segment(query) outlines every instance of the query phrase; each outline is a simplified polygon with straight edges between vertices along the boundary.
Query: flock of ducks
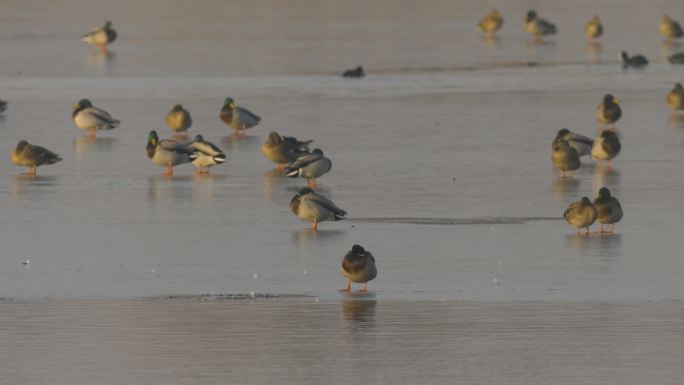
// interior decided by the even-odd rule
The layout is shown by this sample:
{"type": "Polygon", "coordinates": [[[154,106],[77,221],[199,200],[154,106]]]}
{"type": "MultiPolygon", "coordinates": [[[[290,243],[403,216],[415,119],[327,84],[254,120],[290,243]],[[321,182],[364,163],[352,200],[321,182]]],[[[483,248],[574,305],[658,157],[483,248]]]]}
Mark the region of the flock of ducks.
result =
{"type": "MultiPolygon", "coordinates": [[[[608,168],[612,168],[612,160],[618,156],[622,147],[615,123],[623,116],[620,101],[611,94],[606,94],[595,112],[597,122],[604,127],[594,139],[571,131],[566,128],[560,129],[552,142],[551,160],[555,168],[559,170],[561,178],[571,178],[581,165],[581,157],[587,156],[595,159],[597,167],[602,167],[605,160],[608,168]]],[[[589,226],[598,220],[600,224],[600,233],[604,233],[604,225],[611,225],[607,232],[614,232],[614,225],[623,218],[623,212],[618,199],[612,196],[608,188],[602,187],[593,202],[587,197],[582,197],[579,201],[571,203],[563,215],[564,219],[578,231],[584,227],[589,235],[589,226]]],[[[524,20],[524,29],[536,39],[556,34],[558,30],[554,24],[538,16],[535,10],[529,10],[524,20]]],[[[680,24],[665,14],[660,21],[659,32],[666,40],[675,40],[684,37],[684,32],[680,24]]],[[[478,25],[480,30],[488,36],[492,36],[503,26],[503,17],[498,10],[492,10],[489,14],[482,18],[478,25]]],[[[675,111],[684,110],[684,88],[677,82],[667,96],[667,104],[675,111]]],[[[599,16],[593,16],[585,25],[585,34],[588,40],[592,41],[601,37],[605,31],[599,16]]],[[[631,55],[623,50],[620,54],[623,68],[644,68],[649,62],[645,56],[639,54],[631,55]]],[[[667,57],[671,64],[684,64],[684,51],[667,57]]]]}
{"type": "MultiPolygon", "coordinates": [[[[346,212],[329,199],[314,190],[318,187],[316,180],[331,170],[333,162],[318,148],[310,150],[311,140],[300,140],[271,131],[261,148],[263,154],[285,176],[307,179],[307,187],[300,188],[288,205],[299,219],[310,222],[313,230],[317,230],[319,222],[344,220],[346,212]]],[[[221,149],[198,134],[192,140],[188,140],[187,131],[192,125],[191,113],[178,103],[166,115],[166,124],[174,135],[173,139],[160,139],[156,131],[150,131],[147,138],[146,153],[151,162],[165,168],[165,175],[173,176],[173,167],[191,162],[200,174],[208,174],[211,167],[224,163],[227,157],[221,149]]],[[[615,126],[602,129],[595,139],[562,128],[552,142],[552,163],[560,172],[561,178],[572,177],[581,164],[580,158],[586,156],[596,159],[596,167],[601,167],[604,160],[610,169],[613,159],[621,152],[621,143],[615,126]]],[[[562,217],[579,232],[584,227],[589,234],[589,227],[598,220],[602,234],[606,225],[610,225],[609,232],[613,232],[615,224],[622,219],[623,213],[619,200],[612,196],[608,188],[602,187],[593,202],[587,196],[570,204],[562,217]]],[[[368,291],[368,282],[378,276],[374,256],[360,245],[355,245],[344,257],[341,266],[341,271],[347,282],[342,291],[350,292],[352,283],[363,283],[362,292],[368,291]]],[[[82,99],[73,107],[72,120],[77,127],[87,131],[89,137],[95,137],[97,131],[114,129],[122,123],[105,110],[97,107],[88,99],[82,99]]],[[[60,156],[43,147],[20,140],[11,156],[11,161],[28,169],[27,174],[35,176],[37,167],[56,163],[62,160],[60,156]]],[[[246,130],[259,125],[262,120],[260,116],[236,104],[233,98],[227,97],[220,111],[220,118],[233,132],[233,136],[246,136],[246,130]]],[[[622,116],[620,100],[607,93],[596,109],[596,119],[599,124],[613,126],[622,116]]],[[[536,11],[529,10],[524,20],[525,30],[537,39],[558,33],[555,25],[537,15],[536,11]]],[[[96,46],[103,52],[107,52],[108,46],[118,38],[111,22],[107,21],[104,25],[83,36],[83,41],[96,46]]],[[[503,16],[494,9],[479,22],[479,29],[487,35],[493,35],[503,26],[503,16]]],[[[666,39],[678,39],[684,37],[684,33],[678,22],[665,15],[660,22],[660,32],[666,39]]],[[[674,110],[684,110],[684,88],[678,82],[667,96],[667,103],[674,110]]],[[[600,18],[594,15],[585,25],[585,36],[591,40],[598,39],[605,32],[600,18]]],[[[642,55],[631,56],[623,51],[621,56],[624,67],[645,67],[649,61],[642,55]]],[[[343,77],[360,78],[366,76],[363,68],[359,66],[343,72],[343,77]]],[[[673,63],[684,63],[684,52],[670,56],[668,60],[673,63]]],[[[5,111],[8,103],[0,100],[0,112],[5,111]]]]}

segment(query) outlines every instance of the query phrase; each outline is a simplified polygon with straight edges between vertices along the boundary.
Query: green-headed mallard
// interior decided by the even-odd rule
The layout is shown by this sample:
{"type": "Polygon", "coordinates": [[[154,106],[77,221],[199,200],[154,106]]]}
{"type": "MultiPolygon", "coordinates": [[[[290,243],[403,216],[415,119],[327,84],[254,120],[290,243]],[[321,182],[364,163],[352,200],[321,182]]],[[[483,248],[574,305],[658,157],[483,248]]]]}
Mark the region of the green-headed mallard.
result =
{"type": "Polygon", "coordinates": [[[603,29],[601,21],[599,16],[595,15],[589,20],[585,26],[585,33],[588,39],[591,40],[599,38],[603,33],[603,29]]]}
{"type": "Polygon", "coordinates": [[[490,13],[482,18],[478,25],[480,30],[484,33],[488,35],[493,35],[496,31],[500,29],[503,23],[503,18],[501,14],[498,10],[492,10],[490,13]]]}
{"type": "Polygon", "coordinates": [[[599,123],[606,124],[613,124],[619,120],[622,114],[621,108],[619,104],[620,100],[616,98],[611,94],[605,94],[602,102],[597,106],[596,113],[596,118],[599,123]]]}
{"type": "Polygon", "coordinates": [[[149,132],[147,141],[146,150],[148,158],[155,164],[166,167],[165,175],[170,176],[173,174],[173,167],[177,165],[194,161],[198,156],[195,150],[182,143],[166,139],[160,141],[157,132],[153,130],[149,132]]]}
{"type": "Polygon", "coordinates": [[[536,11],[530,9],[527,13],[524,23],[526,30],[532,35],[536,37],[541,37],[549,35],[556,34],[557,31],[555,25],[543,19],[538,17],[536,11]]]}
{"type": "Polygon", "coordinates": [[[623,68],[630,68],[628,67],[637,68],[642,68],[648,65],[648,59],[644,56],[639,54],[631,56],[625,51],[621,51],[620,57],[622,60],[622,64],[623,68]]]}
{"type": "Polygon", "coordinates": [[[570,224],[576,228],[578,234],[580,228],[586,228],[586,233],[589,234],[589,228],[596,220],[598,216],[598,211],[588,197],[582,197],[580,201],[574,202],[570,204],[564,213],[563,218],[570,224]]]}
{"type": "Polygon", "coordinates": [[[209,168],[215,165],[224,163],[226,160],[226,156],[221,149],[209,141],[205,141],[202,135],[197,134],[194,140],[186,145],[196,150],[197,154],[197,158],[191,162],[198,168],[198,173],[209,173],[209,168]]]}
{"type": "Polygon", "coordinates": [[[174,106],[171,111],[167,114],[166,119],[167,126],[176,133],[183,132],[187,131],[192,125],[192,120],[189,112],[186,110],[180,104],[174,106]]]}
{"type": "Polygon", "coordinates": [[[244,135],[246,130],[259,124],[262,118],[259,116],[244,108],[237,106],[232,98],[228,97],[225,101],[220,113],[220,117],[222,121],[233,129],[236,133],[244,135]]]}
{"type": "Polygon", "coordinates": [[[302,155],[286,166],[284,172],[288,177],[296,177],[307,178],[308,187],[314,188],[318,187],[315,179],[329,172],[332,166],[332,161],[324,155],[321,149],[315,149],[310,153],[302,155]]]}
{"type": "Polygon", "coordinates": [[[676,83],[673,89],[669,93],[667,97],[667,102],[670,107],[674,110],[680,110],[684,109],[684,89],[680,83],[676,83]]]}
{"type": "Polygon", "coordinates": [[[564,129],[559,130],[555,139],[554,138],[554,143],[559,140],[562,139],[566,140],[570,146],[576,150],[579,156],[590,155],[593,144],[593,140],[585,136],[578,134],[572,132],[566,128],[562,128],[564,129]]]}
{"type": "Polygon", "coordinates": [[[107,52],[108,48],[106,47],[110,44],[117,38],[117,33],[112,27],[112,23],[109,21],[107,21],[104,26],[95,29],[87,34],[83,36],[82,41],[96,46],[103,52],[107,52]]]}
{"type": "Polygon", "coordinates": [[[365,77],[365,72],[362,66],[357,66],[357,67],[353,69],[349,69],[345,70],[342,74],[342,77],[349,78],[361,78],[365,77]]]}
{"type": "Polygon", "coordinates": [[[115,128],[120,124],[119,120],[113,118],[108,112],[94,106],[89,99],[82,99],[74,106],[74,110],[72,114],[72,118],[76,126],[82,129],[88,130],[90,136],[94,137],[97,130],[110,130],[115,128]]]}
{"type": "Polygon", "coordinates": [[[565,177],[566,173],[570,174],[566,176],[572,176],[572,173],[580,167],[580,158],[578,152],[572,147],[569,144],[565,139],[557,138],[558,139],[553,141],[551,158],[554,165],[561,173],[561,177],[565,177]]]}
{"type": "Polygon", "coordinates": [[[313,191],[311,188],[306,187],[300,189],[296,195],[292,199],[290,203],[290,207],[292,211],[299,219],[312,222],[312,229],[316,231],[318,222],[329,221],[336,221],[344,219],[346,211],[339,208],[329,199],[313,191]]]}
{"type": "Polygon", "coordinates": [[[0,113],[4,112],[7,108],[8,102],[3,100],[0,100],[0,113]]]}
{"type": "Polygon", "coordinates": [[[619,222],[623,216],[623,212],[620,203],[616,198],[611,196],[611,193],[608,188],[602,187],[599,192],[593,203],[598,212],[598,220],[600,224],[600,232],[604,233],[603,224],[610,224],[611,226],[610,233],[614,232],[615,223],[619,222]]]}
{"type": "Polygon", "coordinates": [[[360,292],[368,292],[368,282],[374,279],[377,275],[377,270],[374,257],[370,251],[365,250],[362,246],[355,244],[349,252],[344,257],[341,266],[341,272],[347,281],[345,288],[340,291],[349,292],[351,291],[351,283],[363,283],[364,285],[360,292]]]}
{"type": "Polygon", "coordinates": [[[278,165],[278,169],[282,170],[286,164],[294,161],[299,157],[308,152],[306,147],[310,142],[302,142],[293,137],[282,137],[276,132],[271,132],[261,148],[262,152],[266,158],[278,165]]]}
{"type": "Polygon", "coordinates": [[[43,147],[29,144],[26,140],[20,140],[11,155],[11,160],[18,166],[28,167],[27,175],[35,176],[37,167],[42,165],[53,164],[63,160],[60,156],[50,151],[43,147]]]}
{"type": "Polygon", "coordinates": [[[620,153],[621,147],[620,141],[616,133],[611,130],[607,129],[602,131],[600,135],[595,139],[591,154],[592,157],[597,160],[597,166],[601,167],[601,161],[606,160],[608,161],[608,166],[610,169],[612,160],[614,158],[620,153]]]}
{"type": "Polygon", "coordinates": [[[661,20],[659,28],[661,35],[667,39],[675,39],[680,38],[684,36],[684,32],[682,28],[678,22],[672,19],[668,15],[664,15],[661,20]]]}

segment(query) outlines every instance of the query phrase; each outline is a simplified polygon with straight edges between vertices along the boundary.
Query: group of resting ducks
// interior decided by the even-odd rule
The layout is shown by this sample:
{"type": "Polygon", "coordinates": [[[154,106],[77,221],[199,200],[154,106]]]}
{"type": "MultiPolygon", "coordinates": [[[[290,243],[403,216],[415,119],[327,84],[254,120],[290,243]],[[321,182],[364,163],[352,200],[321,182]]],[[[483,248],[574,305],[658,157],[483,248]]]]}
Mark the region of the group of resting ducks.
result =
{"type": "MultiPolygon", "coordinates": [[[[531,34],[535,39],[541,39],[546,36],[557,34],[557,27],[552,23],[538,16],[535,10],[529,10],[524,20],[524,26],[527,32],[531,34]]],[[[498,10],[492,10],[490,13],[482,18],[478,25],[479,29],[488,36],[492,36],[503,26],[503,18],[501,14],[498,10]]],[[[659,27],[660,32],[663,37],[669,40],[675,40],[684,37],[684,32],[679,23],[668,16],[664,15],[661,20],[659,27]]],[[[604,28],[600,18],[595,15],[585,24],[585,34],[588,40],[592,41],[597,39],[602,36],[604,32],[604,28]]],[[[648,60],[645,56],[638,54],[631,57],[625,50],[619,54],[622,61],[623,68],[640,68],[648,65],[648,60]]],[[[669,56],[667,60],[673,64],[684,64],[684,52],[679,52],[669,56]]]]}
{"type": "MultiPolygon", "coordinates": [[[[291,211],[300,219],[311,222],[314,232],[321,221],[335,221],[343,219],[347,212],[316,192],[317,184],[316,179],[329,172],[332,166],[331,160],[324,155],[321,149],[308,149],[312,141],[300,141],[293,137],[282,136],[276,132],[271,132],[261,149],[265,157],[277,164],[277,168],[284,176],[306,178],[308,186],[300,189],[290,202],[291,211]]],[[[208,174],[211,167],[224,163],[227,156],[218,146],[204,139],[202,135],[196,135],[193,140],[188,140],[187,131],[192,125],[191,114],[181,105],[175,105],[166,116],[167,125],[174,135],[172,139],[160,139],[155,129],[148,133],[146,149],[148,158],[155,164],[166,167],[164,175],[173,176],[173,167],[187,162],[196,165],[198,174],[208,174]]],[[[352,282],[365,284],[360,291],[367,292],[367,282],[376,277],[377,273],[374,256],[360,245],[355,245],[344,257],[340,270],[348,282],[341,291],[350,292],[352,282]]],[[[115,129],[121,122],[105,110],[96,106],[88,99],[82,99],[73,107],[72,120],[77,127],[87,131],[89,137],[95,138],[97,131],[115,129]]],[[[43,147],[20,140],[10,157],[15,164],[28,168],[27,174],[35,177],[37,167],[56,163],[62,160],[60,156],[43,147]]],[[[232,98],[226,98],[220,112],[220,119],[233,130],[233,136],[245,136],[246,130],[259,124],[262,119],[248,109],[238,106],[232,98]]],[[[96,46],[103,52],[107,52],[109,46],[118,36],[108,20],[105,25],[83,36],[83,41],[96,46]]],[[[359,66],[343,73],[343,77],[360,78],[366,75],[363,68],[359,66]]],[[[0,100],[0,113],[6,109],[7,103],[0,100]]]]}

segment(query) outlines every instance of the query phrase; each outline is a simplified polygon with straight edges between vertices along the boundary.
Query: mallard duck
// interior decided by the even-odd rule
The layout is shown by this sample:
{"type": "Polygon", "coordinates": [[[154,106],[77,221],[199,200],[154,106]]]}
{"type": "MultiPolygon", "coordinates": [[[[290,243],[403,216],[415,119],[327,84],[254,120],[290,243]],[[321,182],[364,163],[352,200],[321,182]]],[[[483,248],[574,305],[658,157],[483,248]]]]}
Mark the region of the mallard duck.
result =
{"type": "Polygon", "coordinates": [[[604,234],[603,224],[610,224],[611,228],[609,232],[613,234],[615,224],[621,220],[623,216],[623,212],[620,203],[617,198],[611,196],[611,193],[608,188],[602,187],[599,192],[593,203],[598,212],[598,220],[600,224],[600,232],[604,234]]]}
{"type": "Polygon", "coordinates": [[[3,100],[0,100],[0,113],[4,112],[7,108],[8,102],[3,100]]]}
{"type": "Polygon", "coordinates": [[[277,132],[271,132],[261,148],[265,157],[278,165],[279,170],[284,169],[285,165],[294,161],[299,157],[308,152],[305,147],[311,142],[301,142],[292,137],[281,137],[277,132]],[[308,143],[305,145],[302,144],[308,143]]]}
{"type": "Polygon", "coordinates": [[[554,140],[552,146],[557,141],[561,139],[566,140],[570,146],[576,150],[579,156],[590,155],[593,144],[593,140],[585,136],[578,134],[572,132],[566,128],[562,128],[564,129],[559,130],[555,139],[554,140]]]}
{"type": "Polygon", "coordinates": [[[591,40],[599,38],[603,33],[603,29],[601,21],[599,16],[595,15],[588,21],[585,27],[585,33],[588,39],[591,40]]]}
{"type": "Polygon", "coordinates": [[[568,176],[572,176],[573,171],[577,170],[580,166],[580,158],[578,152],[572,147],[569,144],[565,139],[559,138],[561,139],[555,140],[554,139],[551,158],[554,165],[561,173],[561,177],[565,177],[567,172],[568,176]]]}
{"type": "Polygon", "coordinates": [[[198,134],[193,141],[186,145],[196,150],[197,158],[191,162],[197,167],[200,174],[204,173],[208,174],[211,166],[224,163],[226,160],[226,156],[221,149],[212,143],[204,140],[203,136],[198,134]]]}
{"type": "Polygon", "coordinates": [[[549,35],[556,34],[557,31],[555,25],[543,19],[538,17],[536,11],[530,9],[527,13],[524,23],[526,30],[532,35],[536,37],[541,37],[549,35]]]}
{"type": "Polygon", "coordinates": [[[607,129],[602,131],[600,135],[595,139],[591,154],[592,157],[597,160],[597,166],[600,167],[602,159],[608,161],[608,168],[610,168],[612,159],[616,157],[620,152],[621,148],[621,144],[619,139],[615,132],[607,129]]]}
{"type": "Polygon", "coordinates": [[[43,147],[29,144],[26,140],[20,140],[11,155],[11,160],[18,166],[28,167],[27,175],[35,176],[37,167],[43,165],[53,164],[63,160],[60,156],[50,151],[43,147]]]}
{"type": "Polygon", "coordinates": [[[648,65],[648,61],[646,57],[640,54],[634,55],[630,57],[626,51],[622,51],[620,55],[622,60],[622,64],[623,68],[627,68],[631,67],[636,68],[640,68],[644,67],[648,65]]]}
{"type": "Polygon", "coordinates": [[[667,97],[667,102],[670,107],[674,110],[680,110],[684,109],[684,89],[681,83],[676,83],[673,89],[669,93],[667,97]]]}
{"type": "Polygon", "coordinates": [[[675,39],[680,38],[684,36],[684,32],[678,22],[672,19],[668,15],[664,15],[661,20],[659,28],[661,35],[667,39],[675,39]]]}
{"type": "Polygon", "coordinates": [[[365,73],[362,67],[360,66],[355,67],[357,68],[352,69],[348,69],[343,72],[342,77],[351,78],[361,78],[365,77],[365,73]]]}
{"type": "Polygon", "coordinates": [[[598,216],[598,211],[588,197],[582,197],[580,201],[574,202],[570,204],[564,213],[563,218],[570,224],[576,228],[578,234],[580,228],[586,228],[586,234],[589,234],[589,228],[596,220],[598,216]]]}
{"type": "Polygon", "coordinates": [[[108,130],[116,128],[120,124],[119,120],[115,119],[107,112],[99,108],[93,106],[89,99],[81,99],[73,108],[72,118],[76,126],[82,129],[88,130],[91,137],[94,137],[97,130],[108,130]]]}
{"type": "Polygon", "coordinates": [[[262,118],[259,116],[244,108],[237,106],[232,98],[228,97],[225,101],[220,113],[221,120],[228,125],[237,133],[243,135],[245,134],[245,130],[255,126],[259,124],[262,118]]]}
{"type": "Polygon", "coordinates": [[[191,127],[192,123],[192,119],[189,112],[182,107],[182,105],[178,104],[173,107],[171,111],[167,114],[166,119],[167,126],[173,131],[177,133],[187,131],[191,127]]]}
{"type": "Polygon", "coordinates": [[[347,280],[346,286],[340,291],[347,292],[351,292],[351,283],[363,283],[364,285],[360,292],[368,292],[368,282],[374,279],[377,275],[377,270],[374,257],[370,251],[365,250],[362,246],[355,244],[349,252],[344,257],[342,262],[340,271],[347,280]]]}
{"type": "Polygon", "coordinates": [[[314,188],[318,187],[315,179],[329,172],[332,166],[332,161],[324,155],[321,149],[315,149],[310,153],[304,154],[286,166],[284,172],[288,177],[298,177],[307,178],[308,187],[314,188]]]}
{"type": "Polygon", "coordinates": [[[83,36],[82,41],[87,43],[93,45],[97,46],[101,51],[106,53],[108,49],[107,46],[113,42],[117,37],[117,33],[112,27],[112,23],[109,21],[107,21],[104,26],[95,29],[87,34],[83,36]]]}
{"type": "Polygon", "coordinates": [[[502,16],[498,10],[492,10],[490,13],[482,18],[478,25],[480,30],[484,33],[488,35],[493,35],[496,31],[500,29],[503,23],[503,19],[502,16]]]}
{"type": "Polygon", "coordinates": [[[680,52],[672,55],[667,58],[668,62],[672,64],[684,64],[684,52],[680,52]]]}
{"type": "Polygon", "coordinates": [[[597,107],[596,114],[596,118],[599,123],[606,124],[613,124],[619,120],[622,114],[621,108],[619,104],[620,100],[616,98],[611,94],[606,94],[603,100],[597,107]]]}
{"type": "Polygon", "coordinates": [[[296,195],[292,199],[290,203],[290,207],[292,211],[299,219],[312,222],[312,229],[316,232],[318,222],[327,221],[336,221],[344,219],[346,211],[339,208],[329,199],[313,191],[311,188],[306,187],[300,189],[296,195]]]}
{"type": "Polygon", "coordinates": [[[169,176],[173,176],[173,167],[177,165],[194,161],[198,156],[198,152],[182,143],[166,139],[160,141],[157,132],[153,130],[149,132],[147,142],[146,150],[148,158],[155,164],[166,167],[165,175],[169,176]]]}

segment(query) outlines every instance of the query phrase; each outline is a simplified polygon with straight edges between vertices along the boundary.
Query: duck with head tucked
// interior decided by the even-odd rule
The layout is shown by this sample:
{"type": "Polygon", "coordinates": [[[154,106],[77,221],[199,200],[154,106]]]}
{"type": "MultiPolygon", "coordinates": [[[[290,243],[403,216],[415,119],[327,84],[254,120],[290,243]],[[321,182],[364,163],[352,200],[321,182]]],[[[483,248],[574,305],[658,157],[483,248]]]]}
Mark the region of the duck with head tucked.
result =
{"type": "Polygon", "coordinates": [[[667,97],[667,102],[670,107],[674,110],[684,110],[684,89],[681,83],[676,83],[673,89],[669,93],[667,97]]]}
{"type": "Polygon", "coordinates": [[[290,207],[293,213],[301,220],[312,222],[312,228],[315,232],[319,222],[328,221],[338,221],[343,219],[347,212],[337,206],[329,199],[317,193],[310,188],[306,187],[300,189],[296,195],[292,199],[290,203],[290,207]]]}
{"type": "Polygon", "coordinates": [[[11,160],[18,166],[28,167],[27,175],[34,176],[36,175],[36,170],[38,166],[53,164],[61,161],[63,159],[60,156],[43,147],[30,144],[24,140],[20,140],[11,155],[11,160]]]}
{"type": "Polygon", "coordinates": [[[308,145],[312,141],[300,141],[293,137],[286,137],[282,136],[276,132],[271,132],[261,148],[262,152],[267,159],[277,164],[278,170],[282,171],[286,166],[288,164],[295,161],[301,156],[308,153],[308,145]]]}
{"type": "Polygon", "coordinates": [[[595,116],[598,122],[602,124],[613,124],[619,120],[622,114],[621,108],[619,104],[620,100],[616,98],[611,94],[605,94],[603,100],[597,107],[595,116]]]}
{"type": "Polygon", "coordinates": [[[200,174],[209,174],[210,167],[226,162],[226,156],[221,149],[211,142],[204,140],[203,135],[196,135],[194,140],[187,144],[187,146],[196,150],[196,158],[191,163],[198,168],[197,173],[200,174]]]}
{"type": "Polygon", "coordinates": [[[307,153],[302,155],[285,167],[284,174],[290,177],[296,177],[307,178],[308,187],[313,188],[317,188],[316,178],[317,178],[329,172],[332,166],[332,163],[330,159],[324,156],[323,151],[319,149],[314,149],[311,153],[307,153]]]}
{"type": "Polygon", "coordinates": [[[589,228],[596,220],[598,216],[598,212],[594,204],[590,201],[588,197],[582,197],[581,200],[571,203],[563,214],[563,218],[576,229],[577,234],[579,234],[579,228],[586,228],[586,234],[589,234],[589,228]]]}
{"type": "Polygon", "coordinates": [[[593,140],[585,136],[571,132],[568,128],[561,128],[558,132],[556,137],[553,142],[553,144],[558,141],[562,139],[567,141],[570,146],[576,150],[579,156],[590,155],[593,144],[593,140]]]}
{"type": "Polygon", "coordinates": [[[615,224],[621,220],[623,216],[623,212],[619,200],[611,195],[610,189],[602,187],[599,192],[593,203],[598,212],[598,220],[600,224],[600,232],[604,234],[604,224],[611,224],[611,229],[607,232],[613,233],[615,224]]]}
{"type": "Polygon", "coordinates": [[[503,23],[503,18],[501,14],[498,10],[492,10],[491,12],[482,18],[478,25],[479,28],[485,35],[492,36],[500,29],[503,23]]]}
{"type": "Polygon", "coordinates": [[[580,166],[580,158],[578,153],[574,148],[569,145],[568,141],[562,138],[554,141],[552,147],[552,161],[554,165],[561,173],[561,178],[567,177],[572,177],[574,171],[576,171],[580,166]]]}
{"type": "Polygon", "coordinates": [[[246,134],[246,130],[257,125],[261,122],[262,118],[259,116],[244,108],[237,106],[235,102],[232,98],[229,97],[224,100],[224,104],[221,110],[220,115],[221,120],[231,128],[235,134],[243,136],[246,134]]]}
{"type": "Polygon", "coordinates": [[[524,25],[528,33],[532,35],[537,38],[540,38],[544,36],[556,34],[557,30],[555,25],[551,23],[544,19],[540,18],[534,10],[527,11],[526,17],[524,21],[524,25]]]}
{"type": "Polygon", "coordinates": [[[344,257],[341,266],[341,272],[347,281],[345,287],[339,291],[346,292],[352,292],[351,283],[363,283],[364,285],[360,292],[368,292],[368,282],[377,277],[377,269],[374,257],[370,251],[364,249],[361,245],[355,244],[349,252],[344,257]]]}
{"type": "Polygon", "coordinates": [[[97,28],[87,34],[83,36],[82,41],[89,44],[97,46],[105,54],[108,50],[108,45],[112,43],[117,37],[117,32],[113,29],[111,21],[106,21],[105,26],[97,28]]]}
{"type": "Polygon", "coordinates": [[[175,133],[184,133],[191,127],[192,123],[192,119],[189,112],[185,109],[179,104],[173,107],[171,111],[167,114],[166,119],[167,126],[175,133]]]}
{"type": "Polygon", "coordinates": [[[603,27],[599,16],[595,15],[589,20],[585,26],[585,33],[588,40],[592,40],[597,39],[603,34],[603,27]]]}
{"type": "Polygon", "coordinates": [[[173,176],[173,167],[180,164],[189,163],[195,160],[198,156],[196,150],[182,143],[166,139],[160,140],[156,131],[149,131],[147,141],[146,150],[148,158],[155,164],[166,167],[165,176],[173,176]]]}
{"type": "Polygon", "coordinates": [[[682,28],[678,22],[672,19],[666,14],[662,18],[660,23],[659,28],[661,35],[667,39],[676,39],[680,38],[684,36],[684,32],[682,28]]]}
{"type": "Polygon", "coordinates": [[[615,132],[609,129],[607,129],[602,131],[600,135],[595,139],[591,154],[592,158],[597,159],[597,167],[601,167],[601,162],[605,160],[608,161],[608,168],[612,168],[612,160],[621,152],[621,144],[619,138],[615,132]]]}
{"type": "Polygon", "coordinates": [[[115,119],[106,111],[93,106],[93,105],[89,99],[81,99],[73,108],[72,119],[77,127],[88,131],[90,137],[95,137],[95,132],[99,130],[110,130],[115,128],[120,124],[119,120],[115,119]]]}

